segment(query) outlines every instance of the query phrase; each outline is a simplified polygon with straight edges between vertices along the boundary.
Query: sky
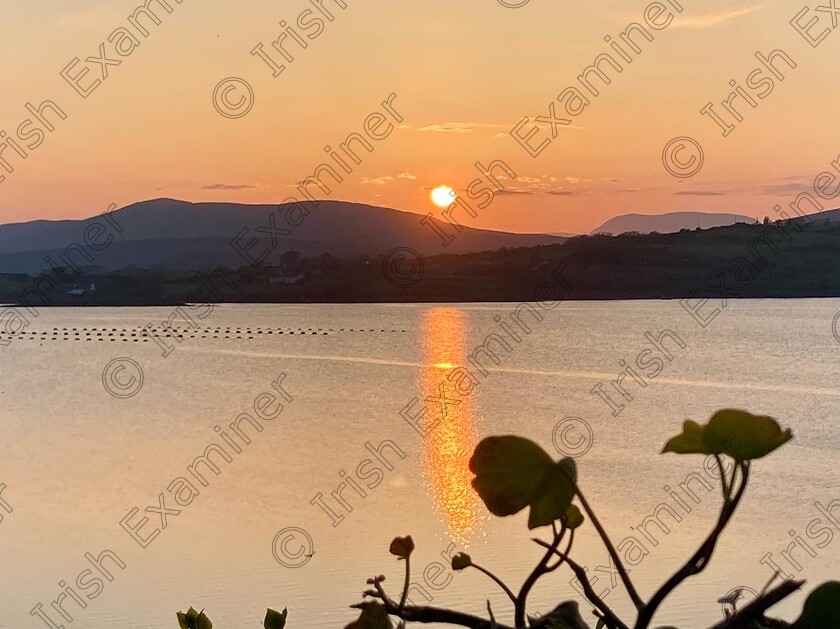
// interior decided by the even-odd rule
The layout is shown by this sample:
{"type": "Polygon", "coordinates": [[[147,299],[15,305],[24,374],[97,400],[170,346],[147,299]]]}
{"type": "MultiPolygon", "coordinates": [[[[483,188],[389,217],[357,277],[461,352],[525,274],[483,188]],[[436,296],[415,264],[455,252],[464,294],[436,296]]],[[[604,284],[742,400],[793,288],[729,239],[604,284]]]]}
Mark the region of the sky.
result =
{"type": "Polygon", "coordinates": [[[675,211],[731,212],[760,218],[789,203],[840,155],[835,122],[840,86],[830,78],[840,42],[827,12],[815,11],[818,1],[680,0],[681,13],[664,1],[658,30],[645,26],[653,41],[631,34],[641,53],[623,43],[625,62],[604,38],[617,42],[630,23],[644,24],[650,1],[621,0],[348,0],[344,9],[334,0],[320,0],[332,21],[315,8],[316,0],[181,0],[169,0],[171,14],[151,0],[161,24],[142,18],[143,34],[127,19],[145,0],[29,0],[5,6],[4,54],[0,59],[0,127],[28,155],[24,160],[7,144],[0,155],[14,170],[0,170],[0,223],[86,217],[142,200],[163,197],[197,201],[275,203],[297,193],[297,184],[328,158],[324,146],[338,147],[351,133],[363,133],[365,121],[389,96],[402,121],[331,190],[328,197],[440,216],[429,190],[445,184],[461,195],[478,175],[475,165],[503,161],[517,176],[498,180],[504,190],[462,223],[472,227],[522,232],[587,233],[611,217],[628,213],[657,214],[675,211]],[[663,166],[664,147],[681,136],[697,142],[669,155],[685,166],[696,146],[703,147],[702,169],[679,178],[663,166]],[[55,130],[21,140],[19,125],[32,117],[25,106],[54,102],[67,117],[45,114],[55,130]],[[620,74],[607,66],[609,86],[588,75],[598,95],[584,89],[577,77],[604,52],[620,62],[620,74]],[[734,122],[722,104],[733,91],[733,79],[754,103],[740,96],[731,104],[742,118],[729,133],[701,110],[710,101],[718,115],[734,122]],[[782,50],[797,66],[776,58],[777,76],[767,91],[768,69],[746,78],[763,67],[754,54],[782,50]],[[294,61],[285,61],[271,45],[283,32],[281,20],[295,27],[306,49],[287,36],[285,48],[294,61]],[[573,117],[558,96],[574,85],[590,103],[573,117]],[[270,65],[251,52],[259,43],[283,71],[276,77],[270,65]],[[237,81],[230,93],[216,87],[230,77],[250,85],[252,102],[237,81]],[[805,34],[789,23],[804,9],[799,25],[817,20],[805,34]],[[308,9],[309,37],[295,24],[308,9]],[[551,140],[536,157],[527,148],[551,140]],[[96,63],[101,46],[112,63],[96,63]],[[247,113],[235,106],[245,97],[247,113]]]}

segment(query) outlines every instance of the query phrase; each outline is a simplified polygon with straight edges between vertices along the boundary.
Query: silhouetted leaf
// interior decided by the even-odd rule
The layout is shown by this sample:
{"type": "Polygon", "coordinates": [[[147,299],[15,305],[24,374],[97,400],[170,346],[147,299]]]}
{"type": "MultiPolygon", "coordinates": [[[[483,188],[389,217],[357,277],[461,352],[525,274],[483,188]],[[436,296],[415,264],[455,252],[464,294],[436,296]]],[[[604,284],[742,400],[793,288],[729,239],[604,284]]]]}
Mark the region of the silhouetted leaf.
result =
{"type": "Polygon", "coordinates": [[[531,504],[528,523],[529,529],[550,525],[554,521],[565,517],[575,493],[576,481],[576,465],[573,459],[566,458],[552,465],[545,474],[538,488],[537,493],[531,504]]]}
{"type": "Polygon", "coordinates": [[[703,437],[703,431],[704,427],[694,421],[688,419],[683,422],[683,432],[675,437],[671,437],[662,449],[662,452],[675,452],[678,454],[709,454],[706,450],[706,443],[703,437]]]}
{"type": "Polygon", "coordinates": [[[451,565],[452,563],[452,569],[457,570],[462,570],[472,565],[471,557],[467,553],[460,552],[452,557],[451,565]]]}
{"type": "Polygon", "coordinates": [[[177,616],[179,623],[180,629],[212,629],[213,625],[209,618],[205,614],[203,610],[200,612],[191,607],[190,607],[187,613],[177,612],[177,616]]]}
{"type": "Polygon", "coordinates": [[[285,629],[288,610],[285,607],[282,613],[272,609],[268,608],[267,611],[264,622],[264,629],[285,629]]]}
{"type": "Polygon", "coordinates": [[[575,529],[582,525],[584,521],[584,517],[576,505],[569,505],[563,520],[566,525],[569,529],[575,529]]]}
{"type": "Polygon", "coordinates": [[[380,603],[374,602],[367,602],[360,605],[362,612],[359,619],[347,625],[344,629],[393,629],[393,625],[384,607],[380,603]]]}
{"type": "Polygon", "coordinates": [[[581,616],[579,610],[579,604],[575,601],[568,601],[558,605],[556,608],[544,616],[537,618],[531,617],[529,626],[534,629],[588,629],[588,625],[584,621],[581,616]]]}
{"type": "Polygon", "coordinates": [[[753,415],[745,411],[734,409],[723,409],[713,415],[703,432],[704,440],[710,454],[726,454],[738,461],[758,459],[767,455],[791,439],[792,435],[790,429],[783,431],[776,420],[770,417],[753,415]]]}
{"type": "Polygon", "coordinates": [[[469,468],[476,476],[471,483],[491,513],[498,516],[507,516],[516,514],[535,499],[544,477],[554,464],[551,458],[539,445],[525,438],[514,436],[494,436],[483,439],[477,446],[469,463],[469,468]]]}
{"type": "Polygon", "coordinates": [[[840,627],[840,582],[830,581],[820,585],[806,599],[800,618],[792,625],[792,629],[826,629],[832,627],[840,627]]]}
{"type": "Polygon", "coordinates": [[[405,537],[397,537],[393,539],[390,545],[389,552],[403,559],[407,559],[411,554],[415,548],[413,540],[411,536],[407,536],[405,537]]]}
{"type": "Polygon", "coordinates": [[[737,461],[747,461],[764,457],[791,439],[792,435],[790,429],[783,431],[775,419],[767,416],[758,416],[738,409],[723,409],[716,412],[705,426],[690,420],[684,422],[682,434],[669,439],[662,451],[682,454],[695,453],[708,454],[727,454],[737,461]]]}
{"type": "Polygon", "coordinates": [[[682,434],[672,438],[668,441],[662,451],[663,453],[672,452],[680,454],[701,453],[707,454],[705,442],[703,436],[703,427],[691,420],[686,420],[683,425],[683,430],[682,434]]]}

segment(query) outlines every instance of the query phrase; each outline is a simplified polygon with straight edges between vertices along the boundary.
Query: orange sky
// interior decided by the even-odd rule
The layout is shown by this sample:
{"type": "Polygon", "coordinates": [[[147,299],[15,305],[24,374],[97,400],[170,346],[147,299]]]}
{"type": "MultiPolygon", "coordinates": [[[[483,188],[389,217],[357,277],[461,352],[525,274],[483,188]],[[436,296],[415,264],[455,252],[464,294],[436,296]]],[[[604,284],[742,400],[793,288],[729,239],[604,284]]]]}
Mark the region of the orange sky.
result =
{"type": "MultiPolygon", "coordinates": [[[[428,189],[444,183],[462,191],[476,176],[474,162],[506,161],[519,177],[503,182],[510,192],[480,211],[468,226],[517,231],[576,232],[592,230],[611,216],[632,212],[721,211],[764,217],[776,203],[787,204],[840,154],[834,117],[840,89],[832,77],[840,41],[829,16],[800,0],[741,2],[682,0],[662,3],[674,16],[661,31],[646,26],[654,41],[631,37],[641,48],[607,86],[594,80],[599,96],[586,92],[591,104],[565,126],[538,157],[532,157],[509,133],[523,117],[530,117],[523,134],[555,103],[555,117],[568,117],[558,97],[596,59],[633,22],[644,24],[648,1],[532,0],[520,9],[506,8],[494,0],[349,0],[343,10],[335,0],[320,0],[333,21],[310,0],[275,1],[169,0],[171,14],[151,0],[161,24],[140,17],[143,33],[127,19],[146,0],[30,0],[5,7],[4,54],[0,59],[0,126],[28,155],[25,161],[7,144],[0,155],[15,171],[0,170],[0,222],[84,217],[139,200],[164,196],[196,201],[278,202],[325,160],[324,145],[337,146],[391,95],[404,122],[332,190],[331,198],[376,204],[423,213],[435,210],[428,189]],[[704,147],[703,169],[690,179],[676,179],[662,167],[662,148],[676,136],[692,136],[704,147]],[[213,88],[226,77],[241,77],[251,85],[255,98],[250,113],[238,119],[223,118],[213,107],[213,88]],[[298,20],[301,15],[309,34],[304,50],[288,37],[284,47],[293,58],[276,78],[267,64],[250,53],[260,42],[278,64],[284,60],[270,45],[282,33],[281,20],[305,33],[298,20]],[[710,100],[721,115],[734,78],[757,105],[734,101],[744,120],[728,136],[699,110],[710,100]],[[24,106],[51,100],[66,114],[38,144],[30,126],[24,142],[16,129],[31,116],[24,106]],[[795,70],[776,60],[784,80],[775,80],[772,93],[746,78],[761,65],[754,54],[782,49],[797,65],[795,70]],[[61,74],[90,73],[77,79],[82,92],[103,76],[99,63],[84,61],[99,54],[101,43],[107,56],[123,63],[104,66],[109,76],[84,99],[61,74]],[[800,19],[813,39],[828,30],[815,48],[789,23],[805,5],[812,8],[800,19]]],[[[551,126],[538,122],[532,145],[551,137],[551,126]]],[[[652,21],[661,25],[669,14],[661,13],[652,21]]]]}

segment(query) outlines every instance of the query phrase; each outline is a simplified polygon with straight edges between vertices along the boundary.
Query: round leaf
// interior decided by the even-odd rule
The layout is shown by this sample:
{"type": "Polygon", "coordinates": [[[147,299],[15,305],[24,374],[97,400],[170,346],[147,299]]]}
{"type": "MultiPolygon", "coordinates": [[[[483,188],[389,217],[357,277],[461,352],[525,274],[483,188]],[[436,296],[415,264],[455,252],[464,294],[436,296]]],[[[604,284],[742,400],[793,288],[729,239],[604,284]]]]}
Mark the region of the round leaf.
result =
{"type": "Polygon", "coordinates": [[[477,446],[469,463],[470,470],[477,476],[471,482],[490,512],[497,516],[509,516],[517,513],[532,502],[537,495],[544,477],[554,464],[551,458],[539,445],[525,438],[514,436],[494,436],[483,439],[477,446]]]}
{"type": "Polygon", "coordinates": [[[411,554],[415,547],[413,540],[411,536],[404,537],[397,537],[391,542],[389,550],[391,554],[395,555],[403,559],[407,559],[411,554]]]}
{"type": "Polygon", "coordinates": [[[732,409],[723,409],[716,412],[705,426],[689,420],[684,423],[682,434],[669,439],[662,451],[682,454],[693,453],[712,454],[727,454],[737,461],[746,461],[764,457],[791,439],[792,435],[789,429],[783,431],[775,419],[767,416],[757,416],[742,410],[732,409]]]}
{"type": "Polygon", "coordinates": [[[566,511],[564,522],[569,529],[575,529],[582,525],[584,521],[584,517],[576,505],[570,505],[566,511]]]}
{"type": "Polygon", "coordinates": [[[831,581],[822,584],[809,595],[805,602],[802,614],[798,620],[792,625],[792,629],[826,629],[832,627],[840,627],[840,582],[831,581]]]}
{"type": "Polygon", "coordinates": [[[567,458],[555,464],[546,472],[540,485],[536,496],[531,503],[528,524],[529,529],[550,525],[553,522],[565,516],[574,496],[576,484],[576,466],[573,459],[567,458]]]}
{"type": "Polygon", "coordinates": [[[460,552],[452,557],[452,569],[457,570],[462,570],[472,565],[471,557],[465,553],[460,552]]]}
{"type": "Polygon", "coordinates": [[[726,454],[738,461],[752,460],[764,457],[791,439],[792,435],[790,429],[783,431],[776,420],[770,417],[753,415],[745,411],[732,409],[723,409],[713,415],[703,432],[704,441],[710,454],[726,454]]]}

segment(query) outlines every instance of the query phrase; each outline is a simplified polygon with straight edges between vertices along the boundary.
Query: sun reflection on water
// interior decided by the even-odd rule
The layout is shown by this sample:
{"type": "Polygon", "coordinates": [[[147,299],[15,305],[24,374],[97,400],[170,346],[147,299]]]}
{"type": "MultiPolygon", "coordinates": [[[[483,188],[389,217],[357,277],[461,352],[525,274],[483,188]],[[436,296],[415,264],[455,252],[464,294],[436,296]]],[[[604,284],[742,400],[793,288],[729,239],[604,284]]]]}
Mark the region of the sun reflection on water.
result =
{"type": "Polygon", "coordinates": [[[469,459],[478,441],[475,410],[476,406],[473,395],[459,396],[455,391],[455,384],[446,379],[453,369],[465,364],[466,358],[464,313],[454,308],[432,308],[424,313],[423,337],[425,366],[422,370],[420,387],[429,410],[429,422],[441,421],[424,439],[425,477],[427,488],[432,496],[439,514],[447,523],[452,540],[465,544],[475,531],[482,518],[479,498],[471,486],[472,475],[468,468],[469,459]],[[443,405],[432,401],[441,398],[441,385],[449,403],[443,405]]]}

